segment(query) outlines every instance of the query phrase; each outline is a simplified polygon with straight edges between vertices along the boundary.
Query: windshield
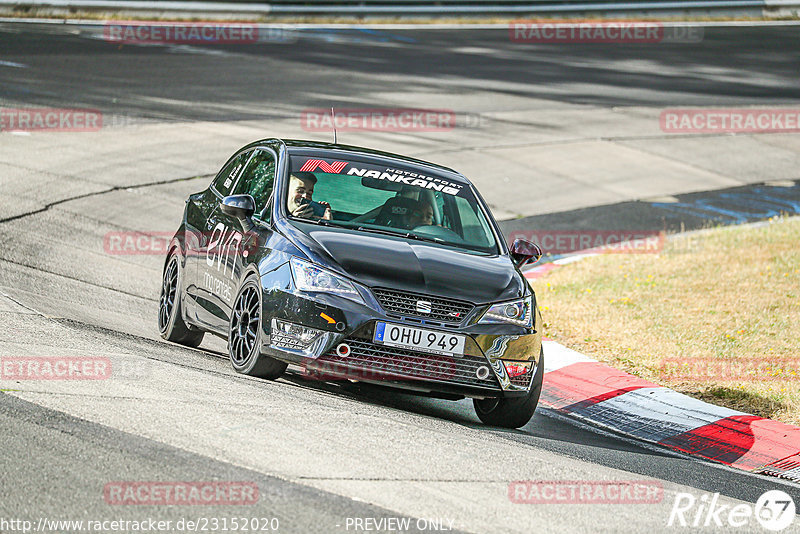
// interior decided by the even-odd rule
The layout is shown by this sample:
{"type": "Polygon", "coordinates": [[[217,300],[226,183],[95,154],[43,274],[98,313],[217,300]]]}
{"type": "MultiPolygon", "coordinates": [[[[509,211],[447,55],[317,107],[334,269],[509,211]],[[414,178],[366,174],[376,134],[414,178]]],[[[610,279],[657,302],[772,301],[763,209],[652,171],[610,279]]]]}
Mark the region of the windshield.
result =
{"type": "Polygon", "coordinates": [[[344,158],[339,155],[322,159],[316,156],[292,155],[290,159],[290,178],[284,196],[289,214],[295,218],[350,228],[359,231],[397,235],[410,240],[424,240],[479,253],[497,254],[497,246],[491,227],[468,185],[428,173],[424,174],[414,169],[344,158]]]}

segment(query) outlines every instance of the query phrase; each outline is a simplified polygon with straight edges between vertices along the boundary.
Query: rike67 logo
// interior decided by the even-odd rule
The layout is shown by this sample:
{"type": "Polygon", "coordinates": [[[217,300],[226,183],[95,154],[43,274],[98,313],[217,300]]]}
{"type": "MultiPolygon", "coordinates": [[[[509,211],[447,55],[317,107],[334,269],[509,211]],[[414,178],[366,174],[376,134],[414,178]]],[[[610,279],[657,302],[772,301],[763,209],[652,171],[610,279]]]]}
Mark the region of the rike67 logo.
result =
{"type": "Polygon", "coordinates": [[[733,529],[744,527],[751,532],[757,521],[764,529],[774,532],[782,531],[792,525],[796,517],[796,506],[791,496],[781,490],[770,490],[761,495],[754,505],[744,503],[733,506],[719,503],[720,493],[704,494],[699,498],[689,493],[677,493],[667,524],[670,527],[689,527],[695,529],[704,527],[733,529]]]}

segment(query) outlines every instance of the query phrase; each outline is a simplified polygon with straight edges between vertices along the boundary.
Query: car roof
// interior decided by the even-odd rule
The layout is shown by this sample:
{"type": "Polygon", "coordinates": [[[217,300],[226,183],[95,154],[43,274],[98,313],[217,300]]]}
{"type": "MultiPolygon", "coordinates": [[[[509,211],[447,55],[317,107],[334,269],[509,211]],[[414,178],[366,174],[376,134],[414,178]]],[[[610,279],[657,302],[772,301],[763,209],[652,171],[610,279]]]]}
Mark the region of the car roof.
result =
{"type": "Polygon", "coordinates": [[[270,141],[278,141],[284,143],[291,153],[297,151],[291,149],[305,149],[325,151],[338,151],[347,152],[357,155],[363,155],[383,158],[387,158],[419,167],[423,166],[437,172],[446,173],[453,181],[470,184],[469,180],[456,170],[440,165],[426,161],[397,154],[364,147],[307,140],[272,138],[274,139],[264,139],[251,144],[254,145],[270,141]]]}

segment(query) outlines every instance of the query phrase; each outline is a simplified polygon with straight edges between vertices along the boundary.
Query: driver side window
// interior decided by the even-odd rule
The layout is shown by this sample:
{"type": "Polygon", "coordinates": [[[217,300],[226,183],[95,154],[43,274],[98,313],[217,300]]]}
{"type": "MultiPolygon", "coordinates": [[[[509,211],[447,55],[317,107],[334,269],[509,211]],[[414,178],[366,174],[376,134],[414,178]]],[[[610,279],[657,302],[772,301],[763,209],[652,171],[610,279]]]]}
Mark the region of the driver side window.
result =
{"type": "MultiPolygon", "coordinates": [[[[274,183],[276,162],[272,153],[265,150],[257,149],[245,168],[242,177],[239,181],[233,194],[250,194],[255,200],[255,214],[261,214],[269,199],[272,193],[274,183]]],[[[264,219],[269,220],[269,214],[265,214],[264,219]]]]}

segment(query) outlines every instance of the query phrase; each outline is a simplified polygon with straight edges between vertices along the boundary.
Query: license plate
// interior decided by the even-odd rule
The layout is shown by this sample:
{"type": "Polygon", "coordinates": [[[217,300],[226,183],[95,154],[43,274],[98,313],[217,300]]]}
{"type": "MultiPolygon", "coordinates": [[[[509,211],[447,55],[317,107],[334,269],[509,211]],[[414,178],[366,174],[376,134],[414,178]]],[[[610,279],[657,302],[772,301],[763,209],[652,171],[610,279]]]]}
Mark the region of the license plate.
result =
{"type": "Polygon", "coordinates": [[[466,336],[389,323],[377,322],[373,342],[393,347],[417,350],[424,352],[448,355],[463,356],[466,336]]]}

